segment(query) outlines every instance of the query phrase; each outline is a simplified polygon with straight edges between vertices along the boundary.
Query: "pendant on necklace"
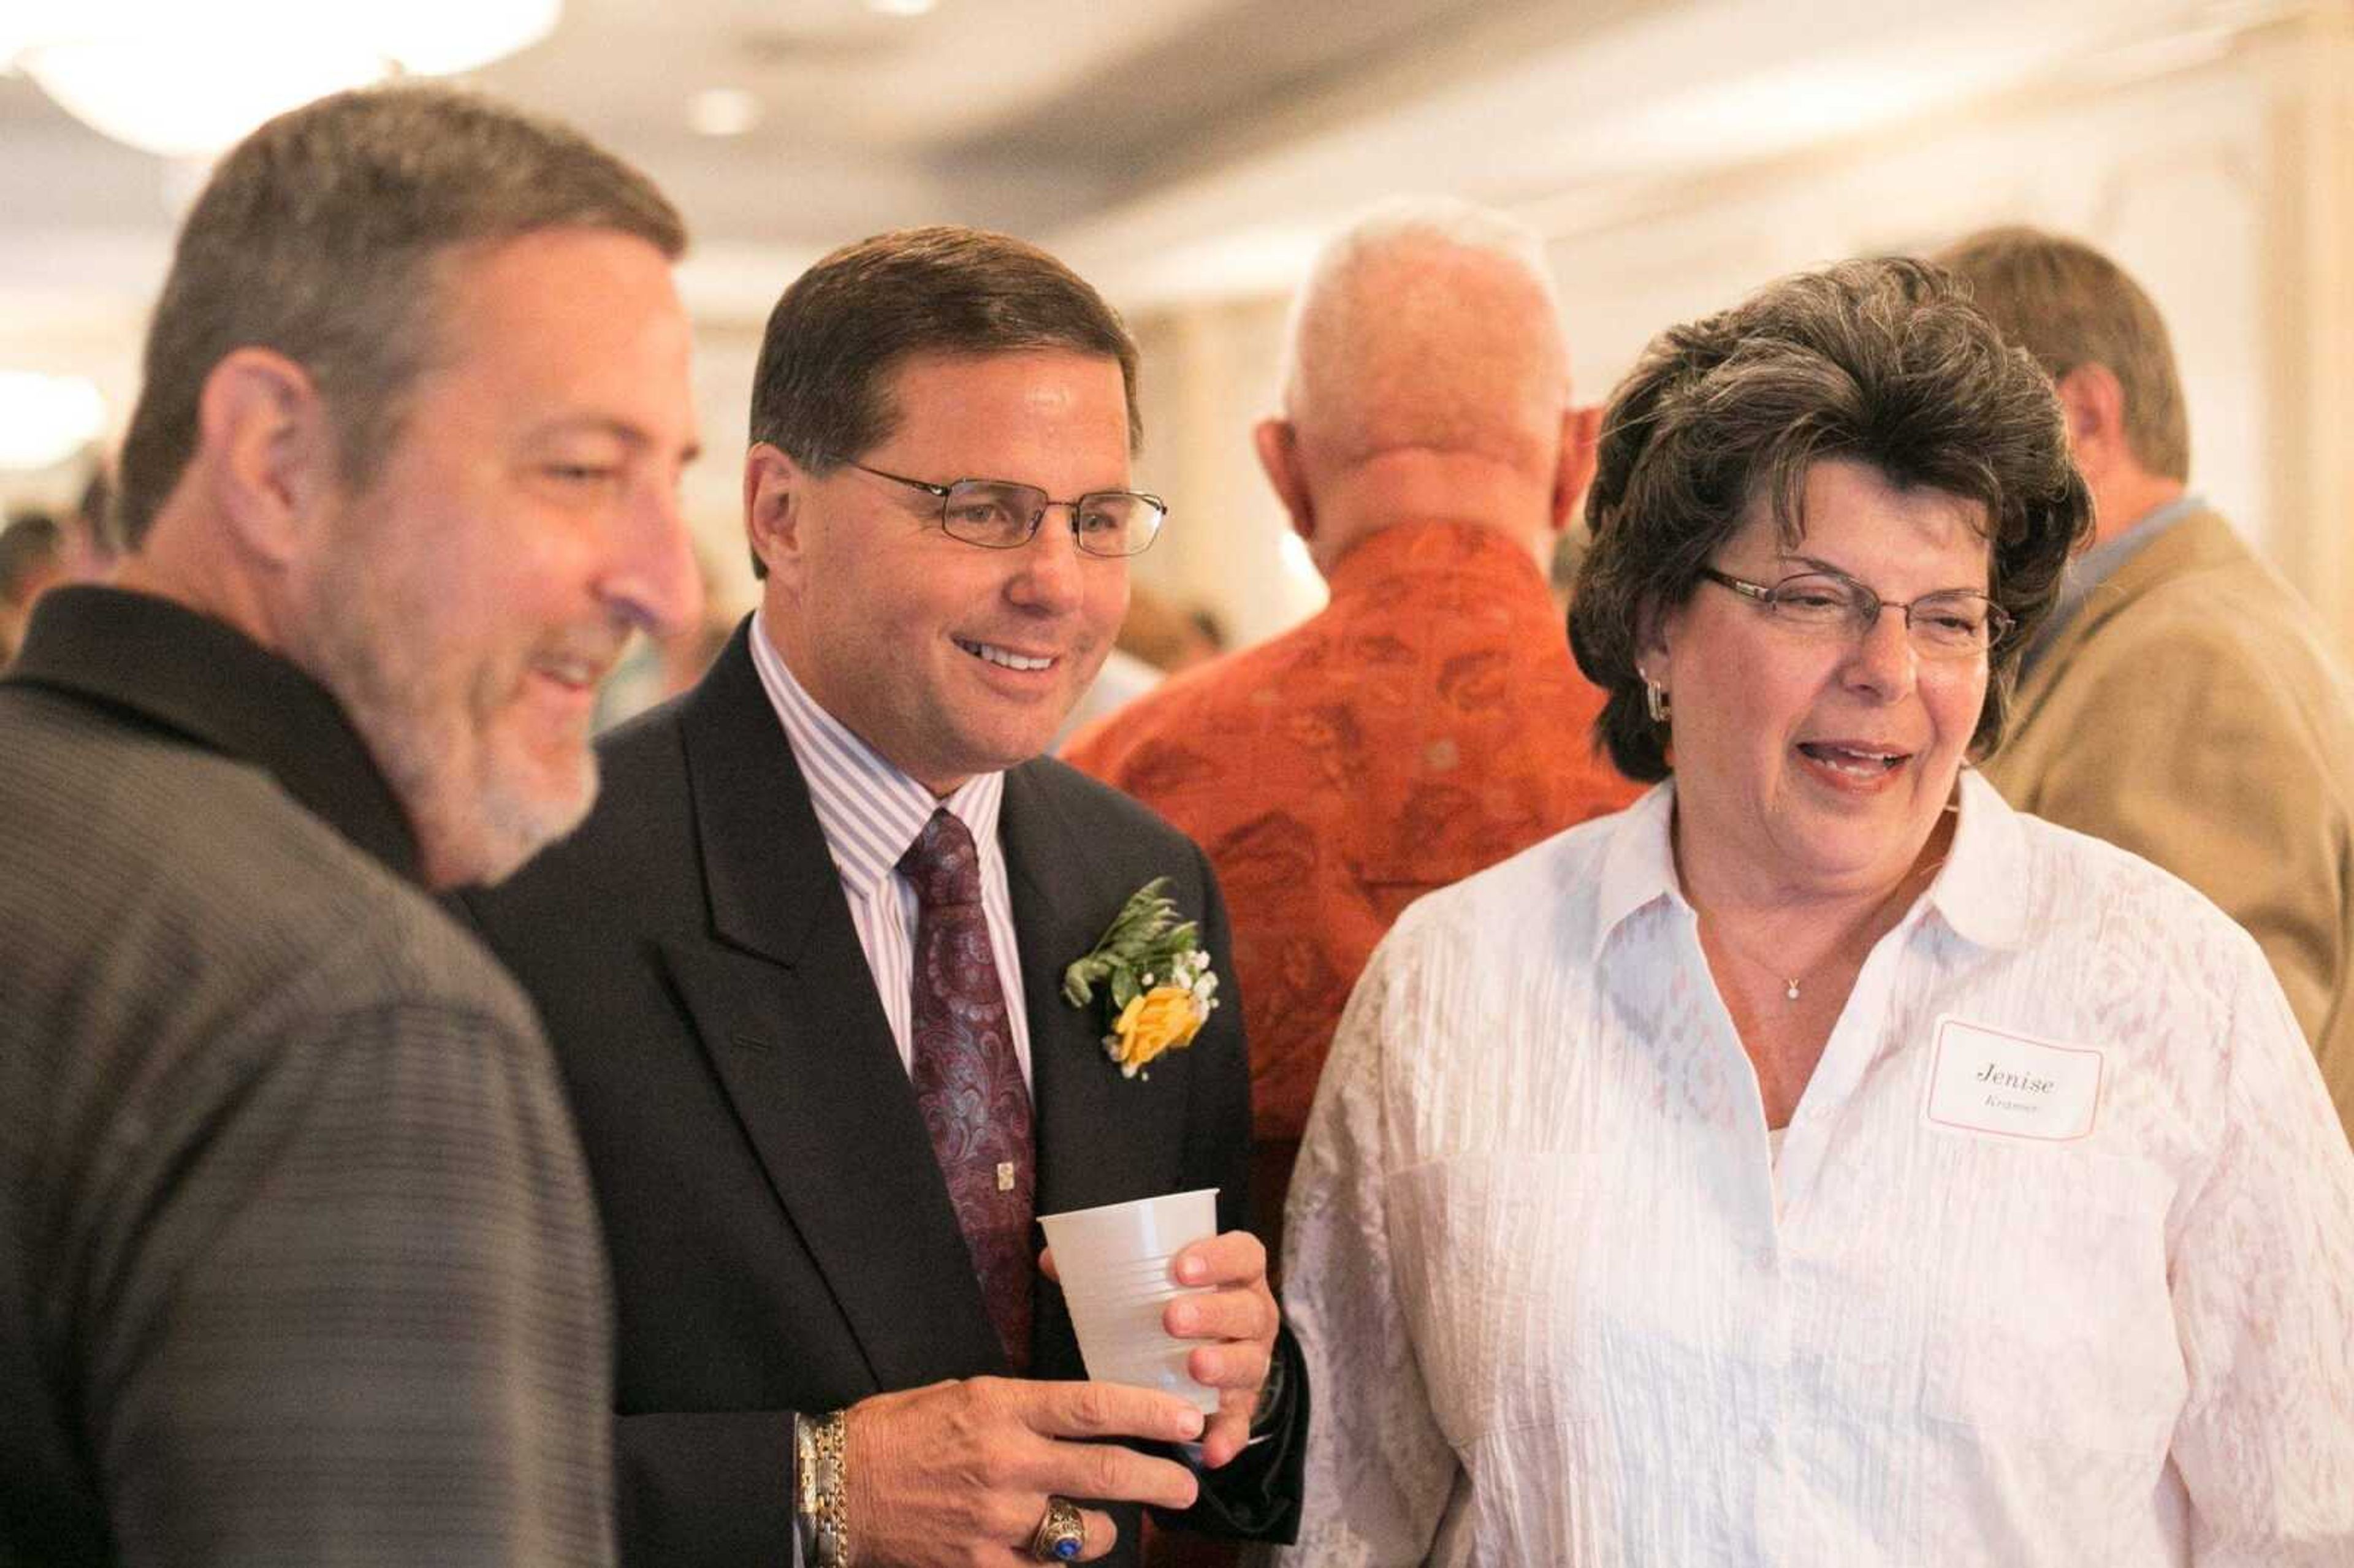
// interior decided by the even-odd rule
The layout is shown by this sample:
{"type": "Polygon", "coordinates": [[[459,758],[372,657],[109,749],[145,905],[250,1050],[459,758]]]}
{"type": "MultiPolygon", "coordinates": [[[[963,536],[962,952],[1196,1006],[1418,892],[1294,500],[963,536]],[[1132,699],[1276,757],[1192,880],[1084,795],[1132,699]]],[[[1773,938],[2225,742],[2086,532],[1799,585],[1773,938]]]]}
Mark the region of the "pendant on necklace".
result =
{"type": "Polygon", "coordinates": [[[1800,993],[1800,984],[1797,979],[1793,978],[1786,980],[1786,999],[1794,1001],[1799,999],[1800,993]]]}

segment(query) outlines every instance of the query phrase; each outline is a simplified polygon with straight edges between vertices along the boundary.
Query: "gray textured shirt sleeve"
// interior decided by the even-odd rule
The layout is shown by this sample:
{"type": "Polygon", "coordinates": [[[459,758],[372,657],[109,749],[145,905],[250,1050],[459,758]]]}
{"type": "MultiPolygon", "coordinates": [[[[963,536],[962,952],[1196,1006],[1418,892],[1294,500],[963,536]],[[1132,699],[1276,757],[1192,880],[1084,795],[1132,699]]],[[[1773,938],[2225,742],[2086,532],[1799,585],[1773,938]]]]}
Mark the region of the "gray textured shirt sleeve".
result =
{"type": "Polygon", "coordinates": [[[587,1564],[611,1563],[610,1319],[594,1204],[556,1068],[528,1002],[491,958],[400,872],[398,810],[326,696],[263,652],[160,602],[93,589],[62,591],[83,635],[48,684],[0,682],[0,1566],[587,1564]],[[261,755],[191,739],[220,731],[261,755]],[[272,768],[302,781],[307,808],[272,768]]]}
{"type": "Polygon", "coordinates": [[[595,1563],[610,1561],[603,1384],[608,1350],[599,1265],[570,1133],[536,1041],[443,1006],[415,1004],[298,1022],[267,1051],[240,1051],[230,1071],[203,1064],[171,1089],[170,1130],[126,1115],[110,1133],[87,1219],[94,1287],[107,1298],[89,1355],[88,1441],[124,1562],[144,1563],[595,1563]]]}

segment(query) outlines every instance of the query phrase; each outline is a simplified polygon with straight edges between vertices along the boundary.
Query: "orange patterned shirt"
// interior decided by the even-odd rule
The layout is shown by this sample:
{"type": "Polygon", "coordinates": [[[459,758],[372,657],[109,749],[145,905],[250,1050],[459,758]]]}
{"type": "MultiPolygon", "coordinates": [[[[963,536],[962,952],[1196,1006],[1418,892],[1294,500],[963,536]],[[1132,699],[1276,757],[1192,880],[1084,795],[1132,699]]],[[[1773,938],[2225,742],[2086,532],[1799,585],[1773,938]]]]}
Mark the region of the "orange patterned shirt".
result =
{"type": "Polygon", "coordinates": [[[1500,533],[1470,524],[1395,525],[1368,538],[1337,564],[1326,609],[1277,639],[1189,671],[1073,736],[1066,759],[1150,804],[1204,846],[1230,906],[1235,969],[1251,1055],[1257,1136],[1265,1140],[1298,1140],[1339,1015],[1373,948],[1407,903],[1582,821],[1623,807],[1642,791],[1595,752],[1594,725],[1603,695],[1577,672],[1543,577],[1527,550],[1500,533]]]}

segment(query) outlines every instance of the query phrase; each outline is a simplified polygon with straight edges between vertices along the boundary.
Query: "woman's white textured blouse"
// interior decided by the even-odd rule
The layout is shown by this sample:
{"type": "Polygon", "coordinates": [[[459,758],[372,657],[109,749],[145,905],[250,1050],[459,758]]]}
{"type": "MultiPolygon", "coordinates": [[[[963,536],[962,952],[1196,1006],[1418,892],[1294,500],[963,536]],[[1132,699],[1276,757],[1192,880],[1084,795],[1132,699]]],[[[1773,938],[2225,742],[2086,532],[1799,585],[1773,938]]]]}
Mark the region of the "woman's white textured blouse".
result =
{"type": "Polygon", "coordinates": [[[1930,889],[1872,952],[1787,1131],[1776,1169],[1752,1073],[1705,966],[1669,849],[1673,785],[1414,906],[1375,955],[1343,1019],[1312,1115],[1288,1211],[1286,1308],[1308,1351],[1314,1408],[1303,1534],[1285,1563],[1671,1565],[2354,1564],[2354,1160],[2288,1008],[2253,942],[2188,886],[2126,853],[2017,813],[1966,771],[1953,852],[1930,889]]]}

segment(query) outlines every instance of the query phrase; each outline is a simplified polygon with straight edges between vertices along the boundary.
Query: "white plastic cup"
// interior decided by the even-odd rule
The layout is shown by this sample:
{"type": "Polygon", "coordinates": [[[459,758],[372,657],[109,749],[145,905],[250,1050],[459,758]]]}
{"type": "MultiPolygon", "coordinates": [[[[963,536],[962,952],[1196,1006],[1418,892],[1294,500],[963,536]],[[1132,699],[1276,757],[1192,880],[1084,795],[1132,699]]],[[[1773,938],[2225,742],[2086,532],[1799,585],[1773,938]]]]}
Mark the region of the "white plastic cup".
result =
{"type": "Polygon", "coordinates": [[[1176,1285],[1172,1269],[1176,1252],[1216,1234],[1215,1189],[1206,1189],[1039,1217],[1055,1262],[1085,1362],[1091,1380],[1157,1389],[1187,1401],[1206,1414],[1216,1412],[1221,1395],[1188,1376],[1184,1366],[1192,1350],[1204,1341],[1178,1340],[1165,1331],[1161,1320],[1171,1299],[1210,1288],[1176,1285]]]}

